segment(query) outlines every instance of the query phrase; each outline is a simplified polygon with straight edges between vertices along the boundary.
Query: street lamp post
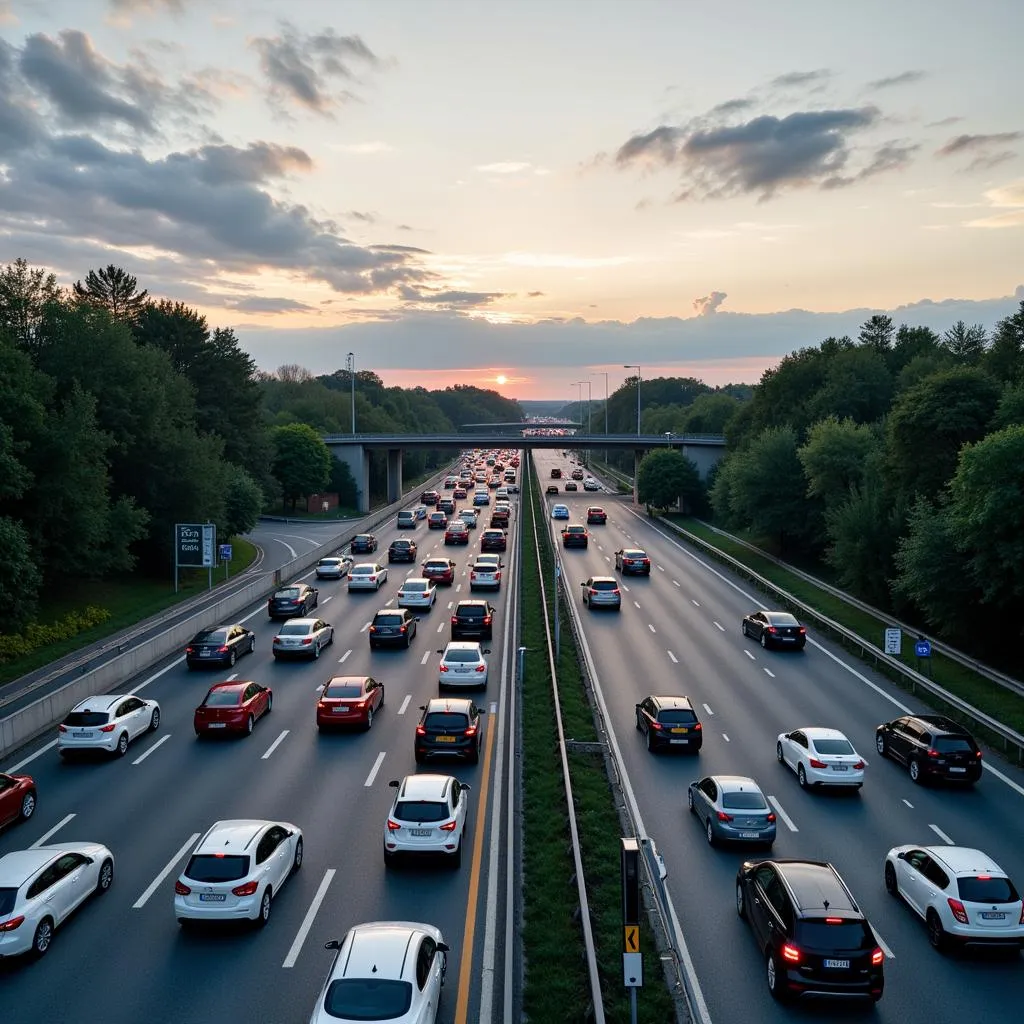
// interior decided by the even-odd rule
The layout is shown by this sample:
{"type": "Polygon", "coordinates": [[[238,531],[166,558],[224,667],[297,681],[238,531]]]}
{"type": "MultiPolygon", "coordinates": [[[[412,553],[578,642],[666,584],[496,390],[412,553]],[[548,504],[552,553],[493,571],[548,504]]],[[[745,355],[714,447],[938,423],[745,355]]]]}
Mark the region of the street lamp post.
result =
{"type": "Polygon", "coordinates": [[[351,433],[355,436],[356,430],[355,393],[355,382],[354,353],[348,352],[346,366],[350,377],[351,395],[351,433]]]}
{"type": "MultiPolygon", "coordinates": [[[[609,386],[609,376],[608,372],[602,371],[591,372],[591,375],[603,375],[605,379],[606,389],[606,394],[604,412],[604,431],[606,438],[609,431],[608,422],[609,386]]],[[[604,454],[604,461],[607,465],[609,461],[609,452],[606,447],[604,454]]]]}
{"type": "Polygon", "coordinates": [[[637,369],[637,435],[640,436],[641,412],[641,366],[633,364],[623,364],[623,368],[630,369],[637,369]]]}

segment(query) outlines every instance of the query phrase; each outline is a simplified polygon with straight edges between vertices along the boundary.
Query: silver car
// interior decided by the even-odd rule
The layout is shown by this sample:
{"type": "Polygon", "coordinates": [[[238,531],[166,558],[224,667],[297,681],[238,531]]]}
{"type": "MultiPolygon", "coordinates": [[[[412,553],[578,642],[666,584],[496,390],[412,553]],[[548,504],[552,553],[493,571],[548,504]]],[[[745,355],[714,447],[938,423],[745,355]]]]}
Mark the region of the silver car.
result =
{"type": "Polygon", "coordinates": [[[342,579],[347,575],[349,568],[352,564],[352,559],[348,557],[331,556],[319,559],[316,568],[316,579],[342,579]]]}
{"type": "Polygon", "coordinates": [[[350,592],[356,590],[378,590],[383,583],[387,581],[388,575],[388,568],[378,563],[357,563],[350,568],[348,575],[348,588],[350,592]]]}
{"type": "Polygon", "coordinates": [[[776,818],[759,786],[752,778],[738,776],[716,775],[691,782],[688,791],[688,809],[703,823],[708,843],[712,846],[721,841],[753,842],[761,843],[770,848],[776,837],[776,818]]]}
{"type": "Polygon", "coordinates": [[[410,577],[405,580],[399,588],[397,601],[398,607],[411,608],[424,608],[429,609],[433,607],[436,599],[436,586],[433,581],[425,578],[410,577]]]}
{"type": "Polygon", "coordinates": [[[131,741],[149,731],[154,731],[159,727],[161,716],[159,703],[129,694],[100,694],[84,700],[70,710],[58,728],[57,748],[60,755],[65,757],[72,752],[83,750],[100,750],[123,757],[131,741]]]}
{"type": "Polygon", "coordinates": [[[321,619],[309,618],[294,618],[286,621],[281,627],[272,644],[272,652],[275,659],[286,657],[300,657],[319,658],[323,648],[332,643],[334,639],[334,627],[321,619]]]}
{"type": "Polygon", "coordinates": [[[594,576],[581,583],[583,603],[590,608],[604,607],[613,608],[617,610],[621,610],[621,596],[619,584],[616,578],[608,576],[594,576]]]}

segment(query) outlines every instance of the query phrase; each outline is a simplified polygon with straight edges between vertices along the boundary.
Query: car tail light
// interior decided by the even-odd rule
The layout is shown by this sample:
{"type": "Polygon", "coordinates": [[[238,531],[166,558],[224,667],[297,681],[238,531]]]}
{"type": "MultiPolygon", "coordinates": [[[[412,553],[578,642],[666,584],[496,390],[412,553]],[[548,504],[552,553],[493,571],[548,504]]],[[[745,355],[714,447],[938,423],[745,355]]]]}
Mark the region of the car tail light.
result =
{"type": "Polygon", "coordinates": [[[1022,903],[1021,913],[1020,918],[1019,924],[1024,925],[1024,903],[1022,903]]]}
{"type": "Polygon", "coordinates": [[[698,732],[702,731],[702,724],[698,722],[693,726],[694,732],[698,732]]]}
{"type": "Polygon", "coordinates": [[[940,757],[940,752],[933,748],[931,748],[926,751],[928,757],[931,758],[936,759],[940,757]]]}
{"type": "Polygon", "coordinates": [[[653,720],[650,723],[650,727],[657,731],[661,731],[664,727],[661,723],[653,720]]]}
{"type": "Polygon", "coordinates": [[[477,731],[477,726],[470,726],[465,729],[464,734],[467,737],[472,737],[476,735],[477,731]]]}
{"type": "Polygon", "coordinates": [[[798,631],[800,635],[805,635],[806,633],[806,628],[802,626],[800,626],[798,631]]]}
{"type": "Polygon", "coordinates": [[[859,760],[852,766],[856,770],[863,770],[865,766],[864,760],[859,760]]]}
{"type": "Polygon", "coordinates": [[[442,662],[440,666],[440,672],[445,673],[449,671],[449,670],[448,666],[444,663],[442,662]]]}
{"type": "Polygon", "coordinates": [[[443,824],[439,826],[438,825],[439,829],[447,832],[451,832],[455,830],[457,826],[457,822],[454,820],[443,824]]]}
{"type": "Polygon", "coordinates": [[[403,633],[407,632],[407,625],[403,624],[400,628],[399,632],[403,633]]]}
{"type": "Polygon", "coordinates": [[[775,813],[769,813],[766,820],[770,823],[775,823],[777,819],[775,813]]]}
{"type": "Polygon", "coordinates": [[[177,880],[174,887],[176,895],[186,896],[191,894],[191,888],[183,883],[179,880],[177,880]]]}
{"type": "Polygon", "coordinates": [[[486,664],[481,664],[476,667],[475,671],[479,673],[486,672],[487,668],[486,664]]]}
{"type": "Polygon", "coordinates": [[[322,710],[327,709],[328,705],[325,701],[321,700],[317,703],[318,710],[322,710]]]}
{"type": "Polygon", "coordinates": [[[818,769],[824,769],[828,767],[827,763],[824,762],[817,759],[811,758],[808,763],[811,768],[818,769]]]}
{"type": "Polygon", "coordinates": [[[768,626],[766,630],[767,633],[771,634],[775,634],[777,631],[776,627],[772,626],[768,626]]]}
{"type": "Polygon", "coordinates": [[[981,750],[977,750],[975,754],[976,759],[981,759],[983,755],[981,750]]]}
{"type": "Polygon", "coordinates": [[[186,650],[186,654],[191,654],[195,653],[195,649],[191,646],[187,646],[185,650],[186,650]]]}
{"type": "Polygon", "coordinates": [[[369,633],[372,633],[371,634],[376,632],[376,627],[372,625],[369,628],[369,633]]]}
{"type": "Polygon", "coordinates": [[[454,615],[451,618],[451,622],[453,625],[458,624],[458,617],[454,615]]]}
{"type": "Polygon", "coordinates": [[[389,818],[387,821],[387,828],[389,832],[392,832],[400,830],[403,827],[398,823],[389,818]]]}
{"type": "Polygon", "coordinates": [[[491,625],[492,621],[492,615],[486,615],[483,620],[483,625],[491,625]]]}
{"type": "Polygon", "coordinates": [[[223,645],[218,648],[218,653],[227,653],[229,649],[227,645],[223,645]]]}
{"type": "Polygon", "coordinates": [[[255,879],[242,884],[232,889],[233,894],[241,897],[254,895],[258,888],[258,883],[255,879]]]}
{"type": "Polygon", "coordinates": [[[353,578],[353,574],[349,573],[347,577],[348,581],[352,581],[354,577],[353,578]]]}
{"type": "Polygon", "coordinates": [[[961,901],[951,898],[946,899],[950,910],[957,921],[962,924],[969,924],[967,913],[961,901]]]}
{"type": "Polygon", "coordinates": [[[303,645],[310,645],[313,641],[313,637],[305,637],[301,640],[303,645]]]}
{"type": "Polygon", "coordinates": [[[596,596],[599,592],[596,588],[591,588],[589,592],[591,596],[596,596]]]}
{"type": "Polygon", "coordinates": [[[16,930],[25,920],[24,915],[12,918],[7,921],[0,924],[0,932],[8,932],[16,930]]]}
{"type": "Polygon", "coordinates": [[[426,730],[423,725],[417,725],[416,730],[416,734],[419,736],[426,736],[426,730]]]}
{"type": "Polygon", "coordinates": [[[734,817],[722,811],[718,811],[717,816],[718,820],[722,822],[731,822],[734,817]]]}
{"type": "Polygon", "coordinates": [[[871,962],[872,966],[880,966],[884,960],[884,953],[880,947],[875,947],[871,954],[871,962]]]}
{"type": "Polygon", "coordinates": [[[825,922],[830,925],[843,925],[843,919],[836,917],[826,917],[825,922]]]}
{"type": "Polygon", "coordinates": [[[105,733],[112,732],[115,728],[115,722],[107,725],[100,727],[99,731],[105,733]]]}
{"type": "Polygon", "coordinates": [[[60,724],[58,727],[59,732],[61,733],[65,733],[67,732],[67,728],[64,724],[60,724]]]}
{"type": "Polygon", "coordinates": [[[799,963],[801,959],[801,952],[799,948],[792,944],[787,942],[782,945],[781,952],[783,959],[792,963],[799,963]]]}

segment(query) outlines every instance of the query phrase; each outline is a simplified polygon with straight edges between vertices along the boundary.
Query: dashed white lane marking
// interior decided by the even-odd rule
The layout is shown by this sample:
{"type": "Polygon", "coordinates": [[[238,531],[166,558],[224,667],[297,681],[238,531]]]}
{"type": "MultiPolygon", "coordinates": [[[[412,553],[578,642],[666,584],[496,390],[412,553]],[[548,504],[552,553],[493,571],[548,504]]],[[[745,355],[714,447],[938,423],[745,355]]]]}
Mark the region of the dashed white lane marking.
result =
{"type": "Polygon", "coordinates": [[[648,628],[652,633],[656,633],[656,630],[654,625],[652,624],[648,624],[648,628]]]}
{"type": "Polygon", "coordinates": [[[902,801],[908,808],[913,809],[914,805],[904,798],[903,797],[902,801]]]}
{"type": "Polygon", "coordinates": [[[699,608],[700,606],[699,602],[691,598],[691,602],[694,606],[699,608]]]}
{"type": "Polygon", "coordinates": [[[172,737],[170,733],[165,734],[147,750],[132,762],[133,765],[139,765],[164,743],[172,737]]]}
{"type": "Polygon", "coordinates": [[[437,633],[441,633],[444,629],[445,625],[443,622],[438,624],[437,633]]]}
{"type": "Polygon", "coordinates": [[[713,622],[714,626],[724,633],[725,629],[721,624],[716,621],[713,622]]]}
{"type": "Polygon", "coordinates": [[[671,650],[669,650],[666,652],[669,658],[674,664],[678,664],[678,659],[671,650]]]}
{"type": "Polygon", "coordinates": [[[657,565],[658,570],[662,572],[664,572],[666,571],[662,565],[657,565]]]}
{"type": "Polygon", "coordinates": [[[744,652],[748,658],[752,661],[756,659],[752,653],[746,650],[744,650],[744,652]]]}
{"type": "Polygon", "coordinates": [[[338,659],[339,663],[344,663],[348,657],[352,654],[352,650],[350,649],[345,651],[343,655],[338,659]]]}
{"type": "Polygon", "coordinates": [[[723,739],[727,742],[731,742],[730,739],[727,734],[723,733],[723,739]]]}
{"type": "Polygon", "coordinates": [[[425,665],[429,659],[430,653],[429,651],[424,652],[424,653],[420,663],[421,665],[425,665]]]}
{"type": "Polygon", "coordinates": [[[398,713],[400,715],[404,714],[410,703],[412,698],[410,693],[403,700],[399,708],[398,713]]]}
{"type": "Polygon", "coordinates": [[[260,758],[264,760],[269,759],[276,749],[283,741],[289,733],[288,729],[282,731],[267,750],[260,758]]]}
{"type": "Polygon", "coordinates": [[[194,833],[182,846],[151,883],[133,905],[133,909],[141,909],[148,901],[159,887],[200,837],[200,833],[194,833]]]}
{"type": "Polygon", "coordinates": [[[54,826],[28,847],[34,849],[46,844],[49,839],[59,830],[76,817],[75,813],[69,813],[54,826]]]}
{"type": "Polygon", "coordinates": [[[764,666],[763,670],[767,675],[775,679],[775,675],[771,670],[764,666]]]}
{"type": "Polygon", "coordinates": [[[714,712],[711,707],[707,703],[703,703],[702,705],[706,712],[710,716],[714,716],[714,712]]]}
{"type": "Polygon", "coordinates": [[[369,621],[364,624],[360,630],[360,633],[365,633],[369,628],[372,623],[369,621]]]}
{"type": "Polygon", "coordinates": [[[673,579],[672,582],[676,587],[681,587],[680,583],[678,581],[673,579]]]}
{"type": "Polygon", "coordinates": [[[334,595],[329,595],[324,598],[322,603],[325,604],[329,602],[334,599],[334,595]]]}
{"type": "Polygon", "coordinates": [[[386,752],[382,751],[378,755],[372,768],[364,784],[365,787],[371,787],[386,756],[386,752]]]}
{"type": "Polygon", "coordinates": [[[791,832],[798,832],[799,830],[787,813],[785,811],[775,796],[769,794],[768,800],[775,810],[777,814],[784,822],[791,832]]]}
{"type": "Polygon", "coordinates": [[[335,869],[328,869],[325,873],[282,965],[283,969],[293,967],[299,955],[317,914],[335,874],[335,869]]]}
{"type": "Polygon", "coordinates": [[[953,840],[935,824],[929,824],[929,828],[944,842],[949,845],[955,845],[953,840]]]}

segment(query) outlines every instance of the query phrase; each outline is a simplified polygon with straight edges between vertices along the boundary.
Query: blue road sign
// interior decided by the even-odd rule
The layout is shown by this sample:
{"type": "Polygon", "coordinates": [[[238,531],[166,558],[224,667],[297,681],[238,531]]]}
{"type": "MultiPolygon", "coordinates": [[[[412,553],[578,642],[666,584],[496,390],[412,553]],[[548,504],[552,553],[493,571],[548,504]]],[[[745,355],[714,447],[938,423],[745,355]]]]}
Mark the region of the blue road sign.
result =
{"type": "Polygon", "coordinates": [[[931,645],[928,640],[920,639],[915,642],[915,655],[919,658],[927,658],[931,656],[931,645]]]}
{"type": "Polygon", "coordinates": [[[223,543],[219,545],[219,556],[221,561],[230,562],[233,556],[233,546],[229,543],[223,543]]]}

